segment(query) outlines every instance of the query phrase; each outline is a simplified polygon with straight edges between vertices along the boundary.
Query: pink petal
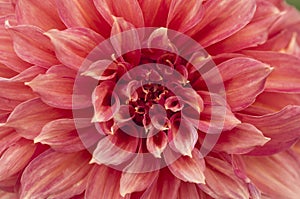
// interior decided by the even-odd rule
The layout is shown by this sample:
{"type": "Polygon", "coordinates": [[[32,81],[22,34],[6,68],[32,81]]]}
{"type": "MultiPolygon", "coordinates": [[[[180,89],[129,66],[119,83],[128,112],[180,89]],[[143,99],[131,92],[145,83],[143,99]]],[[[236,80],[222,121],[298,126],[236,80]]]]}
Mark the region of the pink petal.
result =
{"type": "Polygon", "coordinates": [[[21,183],[20,198],[46,198],[50,197],[57,198],[69,198],[73,196],[77,195],[83,192],[86,186],[87,176],[89,172],[91,167],[88,163],[88,159],[89,157],[86,152],[73,153],[69,154],[55,152],[48,150],[40,155],[36,158],[27,166],[22,175],[21,179],[21,183]]]}
{"type": "Polygon", "coordinates": [[[17,19],[20,24],[29,24],[40,27],[44,30],[48,30],[54,28],[60,29],[64,29],[65,27],[61,21],[60,20],[57,11],[55,3],[55,0],[50,0],[46,2],[42,2],[38,0],[18,0],[16,4],[16,15],[17,19]]]}
{"type": "Polygon", "coordinates": [[[21,139],[21,136],[16,133],[13,128],[0,127],[0,155],[9,147],[14,144],[20,139],[21,139]]]}
{"type": "Polygon", "coordinates": [[[73,152],[77,152],[85,149],[85,147],[82,142],[77,132],[73,119],[60,119],[49,122],[45,125],[40,133],[34,140],[35,143],[41,142],[39,143],[50,145],[51,148],[59,152],[68,153],[73,152]]]}
{"type": "Polygon", "coordinates": [[[60,62],[69,67],[73,69],[78,70],[84,60],[91,51],[105,39],[102,36],[88,28],[70,28],[64,31],[60,31],[53,29],[45,33],[51,40],[55,48],[56,55],[60,62]]]}
{"type": "Polygon", "coordinates": [[[136,156],[136,158],[123,170],[122,175],[120,181],[120,193],[123,197],[128,194],[135,192],[139,192],[144,190],[150,186],[158,176],[160,167],[160,160],[157,159],[152,156],[149,159],[149,156],[141,155],[143,156],[136,156]]]}
{"type": "MultiPolygon", "coordinates": [[[[196,184],[193,183],[181,182],[178,195],[178,199],[184,199],[188,198],[199,199],[206,199],[202,197],[203,196],[199,194],[197,190],[198,189],[196,184]]],[[[200,193],[203,194],[204,196],[204,193],[200,193]]]]}
{"type": "Polygon", "coordinates": [[[144,1],[139,1],[140,6],[142,10],[144,18],[144,22],[146,27],[165,27],[166,25],[168,15],[168,11],[170,6],[170,2],[172,1],[159,0],[155,1],[155,3],[154,4],[152,0],[142,0],[144,1]]]}
{"type": "Polygon", "coordinates": [[[12,176],[22,170],[27,165],[31,158],[36,148],[33,142],[28,140],[22,139],[20,139],[20,140],[13,144],[1,155],[1,159],[0,162],[2,166],[1,165],[0,172],[0,181],[5,179],[8,177],[12,176]]]}
{"type": "Polygon", "coordinates": [[[206,156],[208,157],[205,158],[207,167],[204,173],[206,178],[206,185],[198,185],[202,190],[214,198],[249,198],[248,188],[245,183],[242,182],[234,173],[231,165],[225,161],[215,158],[206,156]]]}
{"type": "Polygon", "coordinates": [[[115,1],[109,0],[94,0],[95,5],[99,12],[107,22],[111,25],[113,24],[113,16],[120,17],[122,17],[127,21],[131,23],[136,27],[143,27],[144,25],[144,20],[142,11],[140,6],[137,0],[129,0],[125,1],[121,0],[113,0],[115,1]]]}
{"type": "Polygon", "coordinates": [[[0,63],[1,63],[5,65],[9,68],[17,72],[20,72],[26,69],[30,66],[32,66],[30,64],[20,59],[16,54],[13,47],[13,42],[11,37],[9,33],[6,29],[4,25],[6,18],[0,18],[0,44],[1,42],[0,49],[0,55],[1,53],[0,59],[0,63]]]}
{"type": "Polygon", "coordinates": [[[254,47],[264,43],[268,40],[268,31],[270,27],[276,19],[278,19],[281,13],[276,9],[274,7],[271,3],[263,1],[265,2],[259,2],[256,13],[261,12],[259,9],[265,9],[267,10],[272,9],[273,13],[269,14],[266,17],[265,13],[259,13],[260,16],[254,17],[252,21],[246,26],[238,32],[224,40],[214,45],[210,46],[207,50],[213,54],[219,54],[223,52],[235,52],[239,50],[251,47],[254,47]],[[270,4],[263,6],[260,4],[270,4]]]}
{"type": "Polygon", "coordinates": [[[170,9],[168,14],[167,25],[168,28],[176,30],[180,32],[185,32],[190,29],[192,28],[200,22],[203,15],[202,4],[202,0],[192,0],[188,2],[187,2],[183,0],[172,0],[170,5],[170,9]]]}
{"type": "Polygon", "coordinates": [[[78,0],[75,1],[71,0],[62,1],[58,0],[55,0],[58,10],[59,15],[61,19],[68,28],[73,27],[84,27],[92,29],[104,36],[106,37],[109,36],[110,28],[108,24],[98,12],[93,2],[93,0],[88,0],[84,1],[78,0]]]}
{"type": "Polygon", "coordinates": [[[73,76],[74,70],[72,70],[63,66],[57,66],[56,69],[49,70],[46,74],[41,74],[39,75],[29,82],[24,83],[29,86],[30,86],[33,91],[39,94],[43,102],[53,107],[65,109],[79,108],[76,106],[85,106],[91,103],[91,100],[87,97],[78,93],[74,95],[74,78],[68,76],[73,76]],[[73,100],[76,100],[76,104],[73,105],[73,100]],[[69,75],[62,74],[64,73],[62,72],[69,73],[69,75]],[[60,67],[60,69],[57,68],[60,67]]]}
{"type": "Polygon", "coordinates": [[[10,78],[16,75],[17,75],[17,73],[6,66],[0,63],[0,76],[4,78],[10,78]]]}
{"type": "Polygon", "coordinates": [[[71,113],[51,107],[44,104],[40,99],[36,98],[35,99],[29,100],[22,103],[17,106],[10,115],[5,125],[9,127],[13,127],[21,136],[28,139],[32,139],[36,137],[40,132],[43,126],[47,123],[53,120],[69,115],[71,113]],[[44,114],[46,113],[52,113],[50,114],[44,114]]]}
{"type": "Polygon", "coordinates": [[[4,199],[17,199],[18,198],[18,194],[17,194],[13,192],[6,192],[1,190],[0,193],[0,197],[4,199]]]}
{"type": "Polygon", "coordinates": [[[178,192],[180,184],[180,180],[173,175],[168,169],[161,169],[159,175],[159,176],[152,184],[144,193],[141,197],[141,199],[149,199],[160,198],[177,199],[178,195],[178,192]]]}
{"type": "MultiPolygon", "coordinates": [[[[106,164],[118,165],[126,161],[134,156],[138,145],[139,139],[135,137],[133,137],[127,134],[120,129],[117,129],[114,133],[113,135],[109,135],[105,137],[99,141],[96,148],[93,152],[93,158],[90,162],[95,162],[99,164],[106,164]]],[[[131,127],[129,127],[129,129],[126,128],[129,132],[134,133],[136,130],[131,127]]],[[[137,131],[135,134],[137,135],[137,131]]]]}
{"type": "MultiPolygon", "coordinates": [[[[225,62],[217,66],[222,76],[226,91],[226,95],[227,101],[233,111],[242,110],[250,105],[254,102],[256,97],[264,90],[264,86],[266,79],[271,72],[272,69],[267,65],[261,62],[257,61],[253,59],[245,58],[234,58],[225,62]]],[[[210,74],[205,74],[205,79],[206,79],[215,72],[214,71],[210,74]]]]}
{"type": "Polygon", "coordinates": [[[296,57],[282,53],[267,51],[245,51],[244,54],[252,56],[261,61],[272,66],[274,69],[271,74],[268,78],[266,84],[266,91],[283,92],[300,92],[300,78],[299,80],[300,72],[299,66],[300,64],[300,58],[296,57]]]}
{"type": "Polygon", "coordinates": [[[122,18],[114,18],[114,22],[112,26],[110,41],[111,41],[112,45],[116,52],[116,57],[123,57],[125,61],[134,65],[138,65],[140,61],[141,53],[141,47],[139,35],[137,31],[131,23],[129,23],[122,18]],[[126,33],[121,33],[124,32],[126,33]]]}
{"type": "Polygon", "coordinates": [[[298,198],[300,193],[299,191],[300,181],[300,175],[299,170],[300,162],[298,154],[294,153],[290,151],[286,151],[272,156],[256,157],[247,156],[243,157],[244,162],[246,169],[247,174],[262,192],[262,194],[270,198],[298,198]]]}
{"type": "Polygon", "coordinates": [[[173,152],[169,149],[164,151],[164,155],[166,162],[168,165],[168,167],[173,174],[175,176],[183,181],[187,182],[196,183],[200,183],[204,184],[205,182],[204,169],[205,171],[205,163],[203,158],[198,149],[194,148],[192,152],[192,156],[190,157],[186,156],[182,156],[173,152]]]}
{"type": "MultiPolygon", "coordinates": [[[[119,187],[120,189],[120,182],[121,172],[110,168],[104,165],[97,165],[96,163],[92,169],[89,176],[87,185],[86,189],[85,198],[92,198],[105,199],[110,198],[117,199],[121,199],[123,198],[120,194],[119,187]]],[[[127,199],[131,197],[129,195],[124,198],[127,199]]]]}
{"type": "Polygon", "coordinates": [[[32,80],[35,77],[40,74],[44,74],[46,71],[46,69],[38,66],[33,66],[23,71],[17,75],[12,78],[11,77],[11,81],[16,82],[23,82],[21,83],[32,80]]]}
{"type": "Polygon", "coordinates": [[[296,142],[299,137],[300,127],[299,122],[300,110],[300,106],[287,106],[287,107],[278,112],[273,113],[261,116],[253,116],[241,114],[239,116],[243,122],[249,123],[254,125],[260,130],[261,130],[263,135],[272,139],[262,147],[258,147],[249,154],[256,155],[268,155],[276,153],[284,150],[290,147],[294,143],[296,142]]]}
{"type": "Polygon", "coordinates": [[[300,94],[288,93],[278,93],[268,92],[264,92],[258,96],[254,104],[253,104],[242,112],[245,113],[252,115],[263,115],[272,113],[280,111],[280,110],[289,105],[296,105],[300,106],[300,94]]]}
{"type": "Polygon", "coordinates": [[[13,39],[15,51],[19,57],[27,62],[44,67],[46,68],[59,63],[55,56],[54,52],[54,48],[50,41],[50,39],[44,35],[42,30],[34,26],[29,25],[13,26],[8,25],[8,30],[11,34],[13,39]]]}
{"type": "Polygon", "coordinates": [[[168,140],[166,133],[162,131],[160,131],[154,135],[153,136],[153,132],[151,135],[151,130],[148,135],[146,143],[148,151],[153,154],[154,157],[161,158],[161,154],[167,146],[168,140]]]}
{"type": "Polygon", "coordinates": [[[253,17],[256,9],[256,0],[250,0],[246,2],[240,2],[242,1],[237,2],[234,0],[227,0],[222,3],[210,1],[207,1],[204,5],[204,9],[206,9],[204,17],[199,25],[195,27],[193,31],[197,31],[195,35],[193,36],[203,47],[207,47],[215,43],[227,38],[240,30],[248,24],[253,17]],[[202,29],[199,31],[197,30],[202,29]]]}
{"type": "Polygon", "coordinates": [[[225,132],[222,132],[217,144],[214,146],[214,150],[220,151],[224,151],[229,154],[242,154],[247,153],[254,149],[255,149],[256,146],[262,146],[267,143],[270,139],[264,136],[261,131],[260,131],[251,124],[243,123],[233,129],[233,130],[225,132]]]}
{"type": "Polygon", "coordinates": [[[177,118],[175,114],[170,120],[171,126],[168,132],[168,136],[169,142],[170,145],[173,150],[180,153],[185,156],[189,156],[192,157],[192,151],[198,139],[198,135],[197,131],[194,127],[194,126],[184,119],[180,118],[182,117],[177,118]]]}
{"type": "Polygon", "coordinates": [[[94,105],[95,114],[93,120],[93,122],[104,122],[109,120],[113,118],[113,117],[118,111],[120,107],[120,101],[118,97],[113,91],[114,86],[115,83],[111,81],[106,81],[101,83],[95,88],[95,89],[92,96],[93,105],[94,105]]]}
{"type": "Polygon", "coordinates": [[[8,1],[0,1],[0,17],[14,14],[14,6],[12,2],[8,1]]]}

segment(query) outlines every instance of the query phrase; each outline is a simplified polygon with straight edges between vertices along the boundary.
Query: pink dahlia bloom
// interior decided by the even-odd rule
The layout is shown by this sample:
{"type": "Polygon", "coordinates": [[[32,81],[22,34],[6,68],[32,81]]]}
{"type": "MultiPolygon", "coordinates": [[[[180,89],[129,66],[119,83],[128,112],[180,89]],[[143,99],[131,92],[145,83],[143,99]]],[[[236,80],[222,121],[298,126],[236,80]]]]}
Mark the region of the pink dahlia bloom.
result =
{"type": "Polygon", "coordinates": [[[0,0],[0,194],[1,198],[39,199],[44,198],[74,198],[178,199],[235,198],[240,199],[277,198],[298,199],[300,194],[300,99],[300,13],[282,0],[155,0],[47,0],[0,0]]]}

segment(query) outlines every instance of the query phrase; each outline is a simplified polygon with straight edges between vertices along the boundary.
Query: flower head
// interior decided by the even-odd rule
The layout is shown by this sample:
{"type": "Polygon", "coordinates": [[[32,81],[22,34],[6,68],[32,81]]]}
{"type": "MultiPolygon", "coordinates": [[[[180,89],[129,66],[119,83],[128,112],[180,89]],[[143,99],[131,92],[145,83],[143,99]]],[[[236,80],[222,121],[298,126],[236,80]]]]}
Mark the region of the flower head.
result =
{"type": "Polygon", "coordinates": [[[297,198],[299,194],[299,166],[300,108],[300,46],[300,13],[281,0],[218,1],[214,0],[126,0],[73,0],[51,0],[44,2],[36,0],[0,0],[0,157],[0,196],[11,198],[167,198],[173,199],[188,198],[297,198]]]}

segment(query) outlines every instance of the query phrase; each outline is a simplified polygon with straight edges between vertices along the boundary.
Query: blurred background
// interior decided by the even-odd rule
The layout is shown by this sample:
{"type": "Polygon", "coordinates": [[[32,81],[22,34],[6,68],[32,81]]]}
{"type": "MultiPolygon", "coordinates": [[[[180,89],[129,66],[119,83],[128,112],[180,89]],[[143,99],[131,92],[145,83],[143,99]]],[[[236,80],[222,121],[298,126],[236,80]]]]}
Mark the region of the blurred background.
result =
{"type": "Polygon", "coordinates": [[[296,7],[300,10],[300,0],[286,0],[289,4],[294,5],[296,7]]]}

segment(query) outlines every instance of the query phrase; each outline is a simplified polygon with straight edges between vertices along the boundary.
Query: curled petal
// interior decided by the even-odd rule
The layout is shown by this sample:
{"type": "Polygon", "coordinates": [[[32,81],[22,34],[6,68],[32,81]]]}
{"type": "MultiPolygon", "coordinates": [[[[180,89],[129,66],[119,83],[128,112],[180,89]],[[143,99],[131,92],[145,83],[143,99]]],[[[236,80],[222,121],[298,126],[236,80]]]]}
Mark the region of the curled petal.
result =
{"type": "Polygon", "coordinates": [[[244,123],[242,123],[230,131],[224,132],[223,131],[217,143],[214,147],[214,150],[223,151],[224,151],[229,154],[240,154],[247,153],[254,149],[255,149],[256,146],[262,146],[267,143],[270,139],[271,138],[264,137],[264,136],[261,131],[260,131],[254,126],[250,124],[244,123]]]}
{"type": "Polygon", "coordinates": [[[17,106],[10,115],[5,124],[5,126],[11,127],[15,129],[21,136],[28,139],[32,139],[36,137],[40,132],[43,126],[47,123],[55,119],[68,116],[69,114],[68,112],[64,111],[45,105],[40,99],[36,98],[35,99],[29,100],[22,103],[17,106]],[[44,114],[46,113],[52,113],[50,114],[44,114]]]}
{"type": "Polygon", "coordinates": [[[55,28],[60,29],[66,28],[60,20],[58,15],[55,3],[55,0],[50,0],[46,2],[42,2],[38,0],[19,0],[16,4],[16,15],[17,19],[20,24],[29,24],[40,27],[44,30],[47,30],[55,28]],[[38,16],[40,17],[35,17],[38,16]]]}
{"type": "Polygon", "coordinates": [[[153,135],[154,134],[150,132],[152,132],[150,128],[150,131],[148,135],[147,136],[147,141],[146,143],[148,151],[153,154],[154,157],[161,158],[161,154],[164,150],[166,147],[168,143],[168,139],[166,134],[163,131],[159,131],[159,132],[153,135]]]}
{"type": "Polygon", "coordinates": [[[36,158],[27,166],[22,175],[21,180],[21,185],[20,198],[45,198],[49,197],[60,198],[69,198],[76,195],[81,194],[84,190],[86,186],[87,176],[89,172],[91,167],[88,163],[89,155],[85,152],[73,153],[69,154],[54,152],[49,150],[39,155],[37,158],[36,158]],[[41,182],[40,179],[44,179],[41,182]],[[36,183],[38,181],[41,183],[36,183]]]}
{"type": "Polygon", "coordinates": [[[255,57],[257,59],[272,66],[274,69],[271,74],[268,78],[266,82],[266,86],[265,90],[273,92],[300,92],[300,78],[299,80],[300,72],[299,66],[300,64],[300,59],[294,56],[282,53],[275,52],[269,51],[245,51],[244,54],[255,57]]]}
{"type": "Polygon", "coordinates": [[[115,82],[110,81],[106,81],[101,83],[95,88],[95,89],[92,96],[93,105],[94,105],[95,114],[92,121],[95,122],[104,122],[109,120],[113,118],[113,117],[118,111],[120,107],[120,101],[117,95],[113,93],[114,83],[115,82]]]}
{"type": "Polygon", "coordinates": [[[198,135],[197,131],[192,124],[188,123],[185,119],[180,117],[176,118],[178,116],[174,115],[170,120],[171,127],[170,128],[168,133],[168,137],[169,143],[173,150],[178,152],[182,154],[182,155],[186,155],[192,157],[192,151],[198,139],[198,135]]]}
{"type": "Polygon", "coordinates": [[[187,182],[196,183],[200,183],[205,184],[205,175],[204,177],[205,164],[204,160],[198,149],[193,149],[191,157],[185,156],[181,156],[180,154],[176,154],[169,149],[168,149],[164,151],[164,156],[170,170],[175,176],[183,181],[187,182]]]}
{"type": "Polygon", "coordinates": [[[44,34],[50,38],[55,48],[55,52],[57,57],[60,62],[67,66],[76,70],[80,67],[87,55],[99,44],[105,39],[102,36],[88,28],[70,28],[63,31],[59,31],[54,29],[50,30],[44,34]]]}
{"type": "Polygon", "coordinates": [[[253,150],[250,154],[255,155],[270,155],[284,150],[290,147],[294,143],[298,140],[299,136],[299,132],[300,126],[299,124],[300,108],[299,106],[288,106],[281,110],[281,111],[261,116],[252,116],[244,114],[240,114],[239,117],[243,121],[255,125],[258,129],[262,131],[263,135],[272,139],[264,145],[253,150]],[[282,136],[282,132],[284,132],[284,136],[282,136]]]}

